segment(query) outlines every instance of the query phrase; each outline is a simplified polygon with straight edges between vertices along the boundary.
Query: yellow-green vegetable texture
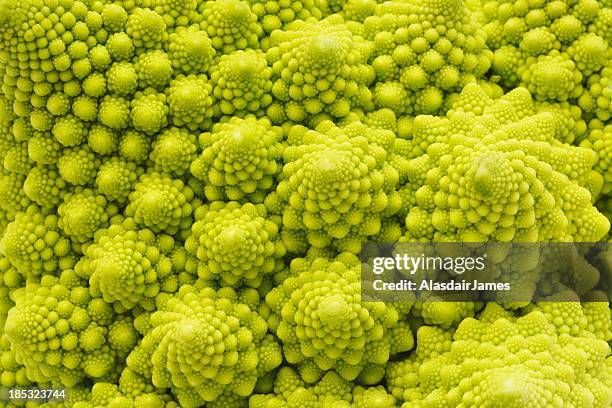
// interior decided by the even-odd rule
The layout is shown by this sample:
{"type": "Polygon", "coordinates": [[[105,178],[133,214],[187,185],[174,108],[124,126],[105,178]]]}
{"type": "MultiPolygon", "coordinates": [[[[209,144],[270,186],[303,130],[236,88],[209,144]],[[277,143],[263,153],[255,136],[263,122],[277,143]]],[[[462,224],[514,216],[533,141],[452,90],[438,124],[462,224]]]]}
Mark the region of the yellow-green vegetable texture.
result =
{"type": "MultiPolygon", "coordinates": [[[[612,408],[612,314],[610,304],[612,193],[612,0],[0,0],[0,406],[10,408],[612,408]],[[444,301],[437,296],[393,302],[371,301],[362,292],[362,253],[370,243],[588,243],[603,248],[593,267],[580,260],[572,275],[555,282],[568,297],[514,301],[444,301]],[[15,390],[65,390],[61,399],[4,398],[15,390]],[[562,286],[574,279],[579,289],[562,286]]],[[[531,251],[508,254],[512,269],[496,263],[494,271],[516,277],[521,265],[538,261],[531,251]]],[[[530,289],[541,275],[539,269],[516,290],[530,289]]],[[[547,296],[554,289],[545,285],[537,287],[547,296]]],[[[571,267],[557,261],[556,272],[571,267]]]]}

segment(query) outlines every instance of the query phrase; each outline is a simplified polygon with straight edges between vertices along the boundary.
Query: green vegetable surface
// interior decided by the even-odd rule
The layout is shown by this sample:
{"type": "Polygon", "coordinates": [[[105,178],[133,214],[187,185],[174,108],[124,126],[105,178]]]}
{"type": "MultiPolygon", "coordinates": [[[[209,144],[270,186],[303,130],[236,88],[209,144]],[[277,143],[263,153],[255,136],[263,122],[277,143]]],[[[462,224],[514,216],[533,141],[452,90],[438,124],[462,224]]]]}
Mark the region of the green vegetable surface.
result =
{"type": "MultiPolygon", "coordinates": [[[[612,1],[597,0],[0,0],[0,390],[66,389],[65,400],[0,400],[1,407],[130,408],[423,408],[612,407],[612,320],[608,294],[596,290],[586,295],[590,302],[362,302],[360,253],[365,242],[604,242],[610,240],[612,197],[612,1]]],[[[610,275],[609,251],[599,266],[610,275]]]]}

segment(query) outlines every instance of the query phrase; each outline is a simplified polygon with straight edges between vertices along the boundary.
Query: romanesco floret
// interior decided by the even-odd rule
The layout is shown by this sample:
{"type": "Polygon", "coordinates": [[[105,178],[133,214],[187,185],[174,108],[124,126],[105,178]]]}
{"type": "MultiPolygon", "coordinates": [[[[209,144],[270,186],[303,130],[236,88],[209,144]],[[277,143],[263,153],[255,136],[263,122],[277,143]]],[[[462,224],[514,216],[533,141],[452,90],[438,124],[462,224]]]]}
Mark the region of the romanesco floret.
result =
{"type": "Polygon", "coordinates": [[[575,63],[565,54],[558,55],[546,55],[535,58],[527,58],[525,64],[518,69],[517,74],[521,77],[520,86],[526,87],[535,98],[539,100],[555,100],[564,101],[571,98],[575,98],[582,93],[581,80],[582,82],[582,74],[575,67],[575,63]]]}
{"type": "Polygon", "coordinates": [[[196,215],[196,221],[193,225],[190,237],[186,240],[185,248],[199,259],[198,274],[203,280],[218,281],[227,286],[238,286],[244,284],[254,287],[259,287],[265,277],[280,271],[284,266],[283,257],[285,253],[285,248],[280,238],[278,225],[269,219],[266,208],[262,204],[254,205],[250,203],[241,206],[238,202],[214,202],[198,209],[196,215]]]}
{"type": "Polygon", "coordinates": [[[443,106],[447,95],[461,90],[465,84],[482,77],[488,70],[491,64],[491,52],[485,48],[485,33],[479,26],[471,11],[460,1],[431,1],[387,2],[376,6],[373,15],[364,20],[365,37],[373,41],[375,50],[372,65],[376,71],[377,81],[376,106],[380,108],[391,108],[397,113],[432,114],[437,113],[443,106]],[[436,15],[436,23],[428,21],[428,15],[436,15]]]}
{"type": "Polygon", "coordinates": [[[562,302],[556,301],[553,296],[549,301],[543,301],[533,304],[527,305],[524,310],[529,311],[537,310],[544,314],[548,320],[553,326],[558,334],[583,335],[588,322],[582,310],[582,305],[578,302],[562,302]]]}
{"type": "Polygon", "coordinates": [[[168,54],[160,50],[156,50],[152,51],[149,51],[139,56],[134,65],[134,67],[138,76],[139,86],[142,88],[152,87],[158,90],[163,90],[170,81],[173,75],[173,62],[168,54]]]}
{"type": "Polygon", "coordinates": [[[156,236],[150,229],[139,229],[135,224],[134,220],[128,218],[122,224],[113,224],[107,229],[98,231],[93,244],[86,247],[84,251],[85,255],[77,265],[77,270],[80,274],[89,278],[92,292],[98,294],[108,303],[116,302],[125,309],[130,309],[138,305],[148,309],[153,309],[155,297],[161,293],[174,293],[179,285],[177,271],[174,267],[171,255],[174,245],[162,245],[156,241],[156,236]]]}
{"type": "Polygon", "coordinates": [[[85,40],[89,37],[104,36],[99,27],[90,27],[86,24],[87,8],[82,2],[74,2],[64,5],[54,2],[47,5],[43,2],[30,0],[21,2],[8,2],[9,11],[3,12],[2,33],[3,49],[8,51],[3,59],[13,68],[4,70],[6,81],[3,81],[3,93],[25,105],[41,107],[45,105],[46,99],[53,91],[53,83],[47,80],[55,78],[60,81],[60,92],[62,83],[67,83],[74,78],[79,79],[90,70],[89,62],[86,57],[89,46],[85,40]]]}
{"type": "Polygon", "coordinates": [[[115,62],[106,72],[107,88],[111,93],[122,96],[129,96],[135,93],[138,87],[138,76],[134,65],[128,62],[115,62]]]}
{"type": "Polygon", "coordinates": [[[153,10],[163,17],[164,21],[168,27],[172,27],[186,24],[186,20],[190,20],[197,17],[196,9],[200,1],[196,0],[153,0],[150,4],[153,10]]]}
{"type": "Polygon", "coordinates": [[[106,4],[103,8],[101,14],[103,25],[110,33],[123,31],[128,19],[128,15],[125,9],[118,4],[106,4]]]}
{"type": "Polygon", "coordinates": [[[440,302],[433,297],[421,303],[419,302],[414,305],[412,312],[418,316],[422,317],[426,324],[437,325],[443,327],[455,327],[467,317],[473,317],[476,305],[472,302],[450,302],[446,301],[440,302]]]}
{"type": "Polygon", "coordinates": [[[218,101],[220,113],[226,115],[244,116],[246,113],[263,114],[272,101],[271,91],[272,87],[272,69],[268,67],[265,55],[261,52],[250,50],[245,51],[239,50],[229,54],[221,56],[218,63],[211,68],[211,80],[213,87],[213,95],[218,101]]]}
{"type": "Polygon", "coordinates": [[[413,390],[419,385],[419,374],[418,376],[419,365],[424,361],[438,356],[449,351],[452,343],[452,332],[433,326],[420,326],[416,333],[416,341],[417,347],[414,353],[407,359],[391,362],[387,365],[386,376],[387,387],[392,395],[397,399],[401,401],[407,399],[407,395],[421,395],[413,390]]]}
{"type": "Polygon", "coordinates": [[[228,288],[215,291],[209,288],[198,290],[190,286],[183,286],[177,295],[151,316],[152,329],[144,335],[142,342],[132,351],[127,360],[129,368],[150,378],[157,388],[171,388],[183,407],[198,407],[209,401],[213,401],[225,391],[243,397],[249,396],[252,392],[258,377],[275,368],[282,362],[281,348],[277,345],[270,349],[270,339],[266,336],[267,322],[245,305],[237,302],[235,292],[228,288]],[[273,358],[261,359],[259,355],[263,348],[274,353],[273,358]],[[193,358],[200,362],[196,366],[190,362],[193,358]]]}
{"type": "Polygon", "coordinates": [[[179,406],[166,395],[154,392],[146,392],[141,393],[137,396],[126,395],[121,388],[114,384],[106,382],[96,382],[91,388],[91,394],[87,400],[88,401],[80,400],[71,405],[72,408],[134,408],[138,407],[155,408],[175,408],[179,406]]]}
{"type": "Polygon", "coordinates": [[[354,21],[362,23],[368,17],[374,15],[378,2],[374,0],[349,0],[343,3],[342,9],[342,13],[348,21],[354,21]]]}
{"type": "Polygon", "coordinates": [[[151,146],[150,144],[150,140],[147,135],[139,131],[133,130],[126,130],[123,134],[118,144],[118,152],[120,156],[131,162],[139,164],[147,160],[151,146]]]}
{"type": "Polygon", "coordinates": [[[4,157],[3,164],[4,169],[12,173],[21,174],[27,174],[34,164],[32,160],[29,158],[28,151],[28,142],[21,142],[16,144],[7,151],[4,157]]]}
{"type": "Polygon", "coordinates": [[[396,401],[394,397],[387,392],[383,386],[379,386],[367,388],[357,386],[353,391],[353,399],[352,403],[355,408],[366,408],[370,407],[391,408],[396,407],[396,401]]]}
{"type": "Polygon", "coordinates": [[[102,163],[98,170],[95,182],[96,187],[107,199],[120,202],[125,202],[133,188],[143,171],[141,167],[137,166],[134,162],[128,161],[120,157],[112,157],[102,163]]]}
{"type": "Polygon", "coordinates": [[[28,378],[25,367],[17,362],[15,356],[15,351],[11,349],[11,343],[5,333],[0,338],[0,368],[2,371],[0,378],[0,382],[3,387],[12,388],[24,388],[31,387],[32,383],[28,378]]]}
{"type": "Polygon", "coordinates": [[[258,43],[263,31],[261,26],[258,22],[257,17],[250,8],[249,3],[241,0],[218,0],[220,1],[206,2],[202,3],[201,11],[203,20],[200,24],[201,29],[207,32],[212,42],[213,47],[224,54],[228,54],[233,51],[249,48],[258,48],[258,43]]]}
{"type": "Polygon", "coordinates": [[[58,226],[70,239],[79,243],[84,243],[93,239],[95,233],[99,230],[108,227],[111,217],[117,214],[118,210],[116,206],[109,204],[105,197],[90,189],[84,189],[82,190],[67,194],[64,198],[63,203],[59,205],[57,212],[59,216],[57,223],[58,226]]]}
{"type": "Polygon", "coordinates": [[[170,84],[166,91],[170,117],[174,126],[184,126],[192,130],[200,129],[206,127],[210,124],[213,113],[212,87],[208,81],[206,75],[201,75],[177,76],[170,84]]]}
{"type": "Polygon", "coordinates": [[[174,179],[159,173],[149,173],[143,175],[135,186],[129,196],[129,202],[124,212],[126,216],[134,218],[135,222],[157,233],[162,232],[174,235],[181,230],[189,229],[193,221],[193,211],[198,202],[195,198],[193,190],[179,179],[174,179]]]}
{"type": "MultiPolygon", "coordinates": [[[[251,7],[252,12],[257,15],[258,20],[267,36],[275,30],[281,29],[296,20],[306,20],[312,17],[318,20],[322,18],[326,10],[326,3],[320,0],[298,0],[290,3],[277,0],[247,0],[251,7]]],[[[262,39],[262,48],[266,48],[267,43],[266,39],[262,39]]]]}
{"type": "Polygon", "coordinates": [[[608,52],[608,45],[604,39],[595,34],[591,33],[582,36],[571,45],[567,51],[575,62],[578,69],[583,75],[588,76],[599,71],[607,64],[609,60],[607,56],[611,53],[608,52]]]}
{"type": "MultiPolygon", "coordinates": [[[[601,1],[589,0],[567,2],[562,0],[550,2],[537,1],[517,4],[513,1],[487,1],[480,14],[485,22],[484,29],[488,33],[487,42],[494,52],[493,71],[508,88],[518,86],[527,86],[537,99],[544,100],[570,100],[575,104],[576,100],[585,111],[584,115],[586,119],[598,110],[597,100],[601,94],[601,89],[596,84],[602,76],[602,71],[610,58],[609,33],[604,27],[609,27],[611,8],[600,6],[601,1]],[[589,92],[588,86],[594,86],[593,90],[589,92]]],[[[609,104],[602,100],[604,113],[609,104]]]]}
{"type": "Polygon", "coordinates": [[[17,362],[25,365],[28,378],[43,383],[48,381],[68,387],[76,386],[84,377],[100,378],[112,371],[118,363],[121,355],[115,348],[113,343],[107,339],[108,327],[114,319],[114,313],[111,306],[98,298],[91,298],[83,281],[77,278],[72,270],[68,269],[58,278],[47,275],[43,277],[40,284],[29,283],[15,295],[16,305],[9,313],[5,329],[6,335],[13,345],[17,362]]]}
{"type": "Polygon", "coordinates": [[[393,166],[391,148],[395,139],[394,133],[387,130],[369,128],[360,122],[354,122],[343,128],[338,128],[330,120],[319,123],[315,131],[299,126],[293,127],[288,136],[289,146],[285,149],[284,158],[286,163],[275,192],[266,199],[266,206],[273,212],[283,214],[283,240],[291,252],[302,252],[306,244],[321,248],[332,246],[344,251],[359,252],[362,241],[380,231],[382,218],[391,216],[399,210],[402,204],[399,194],[396,190],[400,177],[398,170],[393,166]]]}
{"type": "Polygon", "coordinates": [[[118,96],[107,95],[100,101],[98,116],[100,123],[114,130],[122,130],[127,128],[130,122],[130,101],[118,96]]]}
{"type": "Polygon", "coordinates": [[[62,179],[71,184],[77,186],[82,186],[91,184],[95,178],[100,161],[93,151],[86,147],[65,148],[63,155],[57,159],[57,168],[62,179]]]}
{"type": "Polygon", "coordinates": [[[282,140],[284,134],[281,128],[272,126],[267,119],[255,119],[252,115],[243,119],[233,118],[226,123],[219,123],[214,125],[211,132],[206,132],[200,136],[200,146],[202,150],[202,155],[191,163],[191,173],[197,178],[204,182],[204,193],[208,199],[212,201],[228,199],[233,200],[242,200],[247,198],[252,202],[258,203],[263,201],[267,193],[273,189],[277,177],[282,169],[281,161],[283,150],[282,140]]]}
{"type": "MultiPolygon", "coordinates": [[[[93,68],[98,71],[102,71],[106,70],[112,61],[110,51],[106,47],[101,45],[97,45],[90,50],[88,58],[92,64],[93,68]]],[[[91,75],[98,74],[94,77],[100,79],[104,76],[100,73],[95,73],[91,75]]],[[[84,83],[88,80],[86,79],[84,83]]]]}
{"type": "Polygon", "coordinates": [[[159,93],[148,87],[145,91],[136,93],[131,102],[131,117],[132,127],[136,130],[143,132],[148,135],[153,135],[168,125],[168,121],[167,117],[169,110],[166,101],[166,97],[163,93],[159,93]]]}
{"type": "MultiPolygon", "coordinates": [[[[63,93],[56,93],[48,98],[45,106],[48,113],[54,116],[63,116],[67,114],[70,110],[70,104],[71,100],[69,96],[63,93]]],[[[92,75],[83,81],[83,88],[89,90],[93,95],[99,87],[97,86],[93,86],[96,81],[93,73],[92,75]],[[91,86],[87,86],[86,84],[91,84],[91,86]],[[91,77],[91,80],[88,79],[91,77]]],[[[103,80],[104,86],[103,90],[105,90],[106,81],[104,77],[103,80]]]]}
{"type": "Polygon", "coordinates": [[[592,115],[598,119],[604,121],[609,120],[612,115],[612,64],[609,64],[598,73],[590,76],[585,87],[585,91],[580,97],[577,102],[581,109],[585,111],[587,115],[592,115]]]}
{"type": "MultiPolygon", "coordinates": [[[[525,406],[544,407],[571,401],[578,406],[584,405],[605,406],[610,403],[612,395],[606,385],[610,381],[606,366],[606,359],[610,352],[609,345],[588,333],[574,337],[564,334],[557,334],[555,328],[542,312],[533,311],[515,320],[503,317],[486,322],[468,318],[461,323],[454,335],[454,340],[445,351],[428,356],[419,366],[410,361],[394,363],[386,379],[393,385],[394,395],[405,401],[403,407],[414,406],[426,406],[443,402],[450,407],[485,406],[492,403],[500,406],[525,406]],[[581,390],[576,393],[569,390],[581,390]]],[[[554,321],[566,318],[570,323],[572,318],[562,313],[555,313],[554,321]]],[[[551,302],[549,307],[555,311],[558,303],[551,302]]]]}
{"type": "Polygon", "coordinates": [[[134,56],[135,52],[135,48],[133,44],[132,40],[129,35],[124,32],[120,32],[109,35],[109,36],[105,45],[106,50],[107,50],[110,57],[115,61],[126,61],[131,60],[134,56]]]}
{"type": "MultiPolygon", "coordinates": [[[[75,98],[72,106],[72,113],[80,120],[88,122],[92,122],[96,120],[98,116],[98,105],[96,100],[88,96],[80,96],[75,98]]],[[[47,127],[46,123],[42,122],[43,123],[37,123],[37,127],[41,130],[45,130],[47,127]]],[[[35,120],[45,120],[47,118],[38,118],[34,117],[35,120]]],[[[31,121],[32,119],[32,114],[31,115],[31,121]]]]}
{"type": "Polygon", "coordinates": [[[166,26],[161,16],[154,11],[146,8],[139,8],[132,11],[128,18],[126,26],[126,32],[131,38],[137,54],[140,54],[146,50],[160,49],[167,35],[166,26]]]}
{"type": "Polygon", "coordinates": [[[268,58],[272,65],[274,83],[272,93],[282,105],[272,105],[268,110],[268,114],[273,121],[282,122],[285,116],[292,121],[301,122],[315,115],[325,114],[337,118],[345,116],[353,109],[368,109],[372,106],[371,95],[368,86],[374,78],[374,71],[366,62],[372,50],[371,44],[352,34],[342,23],[342,18],[330,18],[317,22],[307,22],[297,21],[287,27],[286,31],[275,31],[270,38],[271,47],[268,51],[268,58]]]}
{"type": "Polygon", "coordinates": [[[35,130],[28,119],[29,118],[11,118],[13,112],[2,112],[7,115],[5,127],[2,131],[2,135],[4,139],[8,146],[3,146],[3,151],[6,147],[11,145],[11,141],[15,141],[28,140],[35,134],[35,130]]]}
{"type": "Polygon", "coordinates": [[[188,28],[179,28],[169,36],[168,49],[168,54],[172,62],[172,66],[186,74],[196,74],[200,72],[208,70],[216,54],[216,52],[206,31],[198,30],[196,25],[188,28]]]}
{"type": "Polygon", "coordinates": [[[545,101],[541,102],[536,100],[534,106],[536,113],[545,112],[550,112],[555,114],[555,121],[557,125],[555,138],[561,142],[574,145],[575,141],[583,139],[586,133],[588,127],[586,122],[582,118],[582,112],[580,108],[568,102],[551,102],[545,101]]]}
{"type": "Polygon", "coordinates": [[[4,199],[0,201],[0,209],[7,215],[12,214],[13,218],[16,211],[24,210],[31,204],[31,200],[26,195],[23,189],[23,185],[26,178],[22,175],[15,174],[0,170],[0,196],[4,197],[4,199]]]}
{"type": "Polygon", "coordinates": [[[598,301],[591,301],[582,304],[582,311],[584,316],[586,317],[587,323],[585,330],[595,335],[599,339],[609,342],[612,338],[612,321],[610,308],[608,302],[598,301]]]}
{"type": "Polygon", "coordinates": [[[266,408],[277,407],[296,408],[300,407],[319,408],[346,408],[350,407],[361,408],[372,407],[391,408],[396,406],[396,401],[394,397],[388,394],[382,386],[365,388],[361,386],[355,386],[332,371],[325,374],[321,380],[312,385],[308,385],[299,382],[299,375],[289,367],[283,367],[278,373],[274,382],[274,393],[268,394],[255,394],[249,398],[249,408],[266,408]]]}
{"type": "MultiPolygon", "coordinates": [[[[16,291],[25,286],[25,281],[24,277],[10,262],[5,256],[0,255],[0,324],[3,328],[9,311],[15,304],[13,298],[16,291]]],[[[0,336],[0,351],[2,348],[2,339],[0,336]]],[[[0,374],[0,384],[2,381],[2,374],[0,374]]],[[[0,367],[3,361],[0,358],[0,367]]]]}
{"type": "Polygon", "coordinates": [[[563,144],[555,139],[556,127],[555,115],[548,113],[534,114],[531,98],[525,88],[518,88],[496,101],[489,99],[477,85],[467,87],[453,105],[446,118],[418,117],[414,120],[424,123],[414,130],[412,140],[402,142],[399,147],[409,157],[416,157],[409,162],[410,182],[402,188],[414,193],[414,200],[406,218],[407,239],[421,240],[482,242],[487,240],[506,241],[595,241],[606,235],[611,223],[592,206],[591,184],[594,176],[592,170],[597,158],[593,151],[563,144]],[[572,163],[572,173],[566,170],[566,163],[572,163]],[[426,149],[426,155],[419,153],[420,149],[426,149]],[[480,100],[473,98],[480,91],[480,100]]]}
{"type": "Polygon", "coordinates": [[[71,254],[70,241],[62,233],[58,226],[58,217],[47,209],[42,209],[32,205],[23,212],[16,213],[14,220],[7,227],[0,241],[0,251],[22,275],[27,277],[56,272],[61,259],[71,254]]]}
{"type": "Polygon", "coordinates": [[[602,195],[612,195],[612,125],[607,125],[601,128],[593,128],[585,139],[579,144],[582,146],[590,149],[596,152],[598,159],[593,169],[604,177],[603,186],[601,192],[602,195]]]}
{"type": "Polygon", "coordinates": [[[59,118],[56,120],[52,130],[53,136],[64,146],[76,146],[82,144],[87,138],[87,133],[88,129],[86,124],[76,117],[68,115],[64,117],[59,118]]]}
{"type": "Polygon", "coordinates": [[[197,153],[199,151],[195,136],[192,132],[181,128],[173,127],[166,129],[158,135],[153,143],[149,158],[153,161],[154,167],[157,171],[178,176],[182,176],[188,171],[192,161],[196,159],[197,153]]]}
{"type": "MultiPolygon", "coordinates": [[[[360,303],[360,264],[357,257],[346,252],[334,259],[319,258],[312,260],[308,269],[286,279],[266,295],[266,301],[272,312],[269,322],[271,328],[282,342],[285,358],[292,364],[297,364],[304,379],[309,382],[317,381],[326,371],[334,369],[342,378],[350,381],[356,378],[368,364],[382,365],[388,362],[391,352],[392,333],[391,329],[399,324],[399,314],[393,305],[382,303],[360,303]]],[[[392,350],[396,353],[407,350],[392,350]]]]}

